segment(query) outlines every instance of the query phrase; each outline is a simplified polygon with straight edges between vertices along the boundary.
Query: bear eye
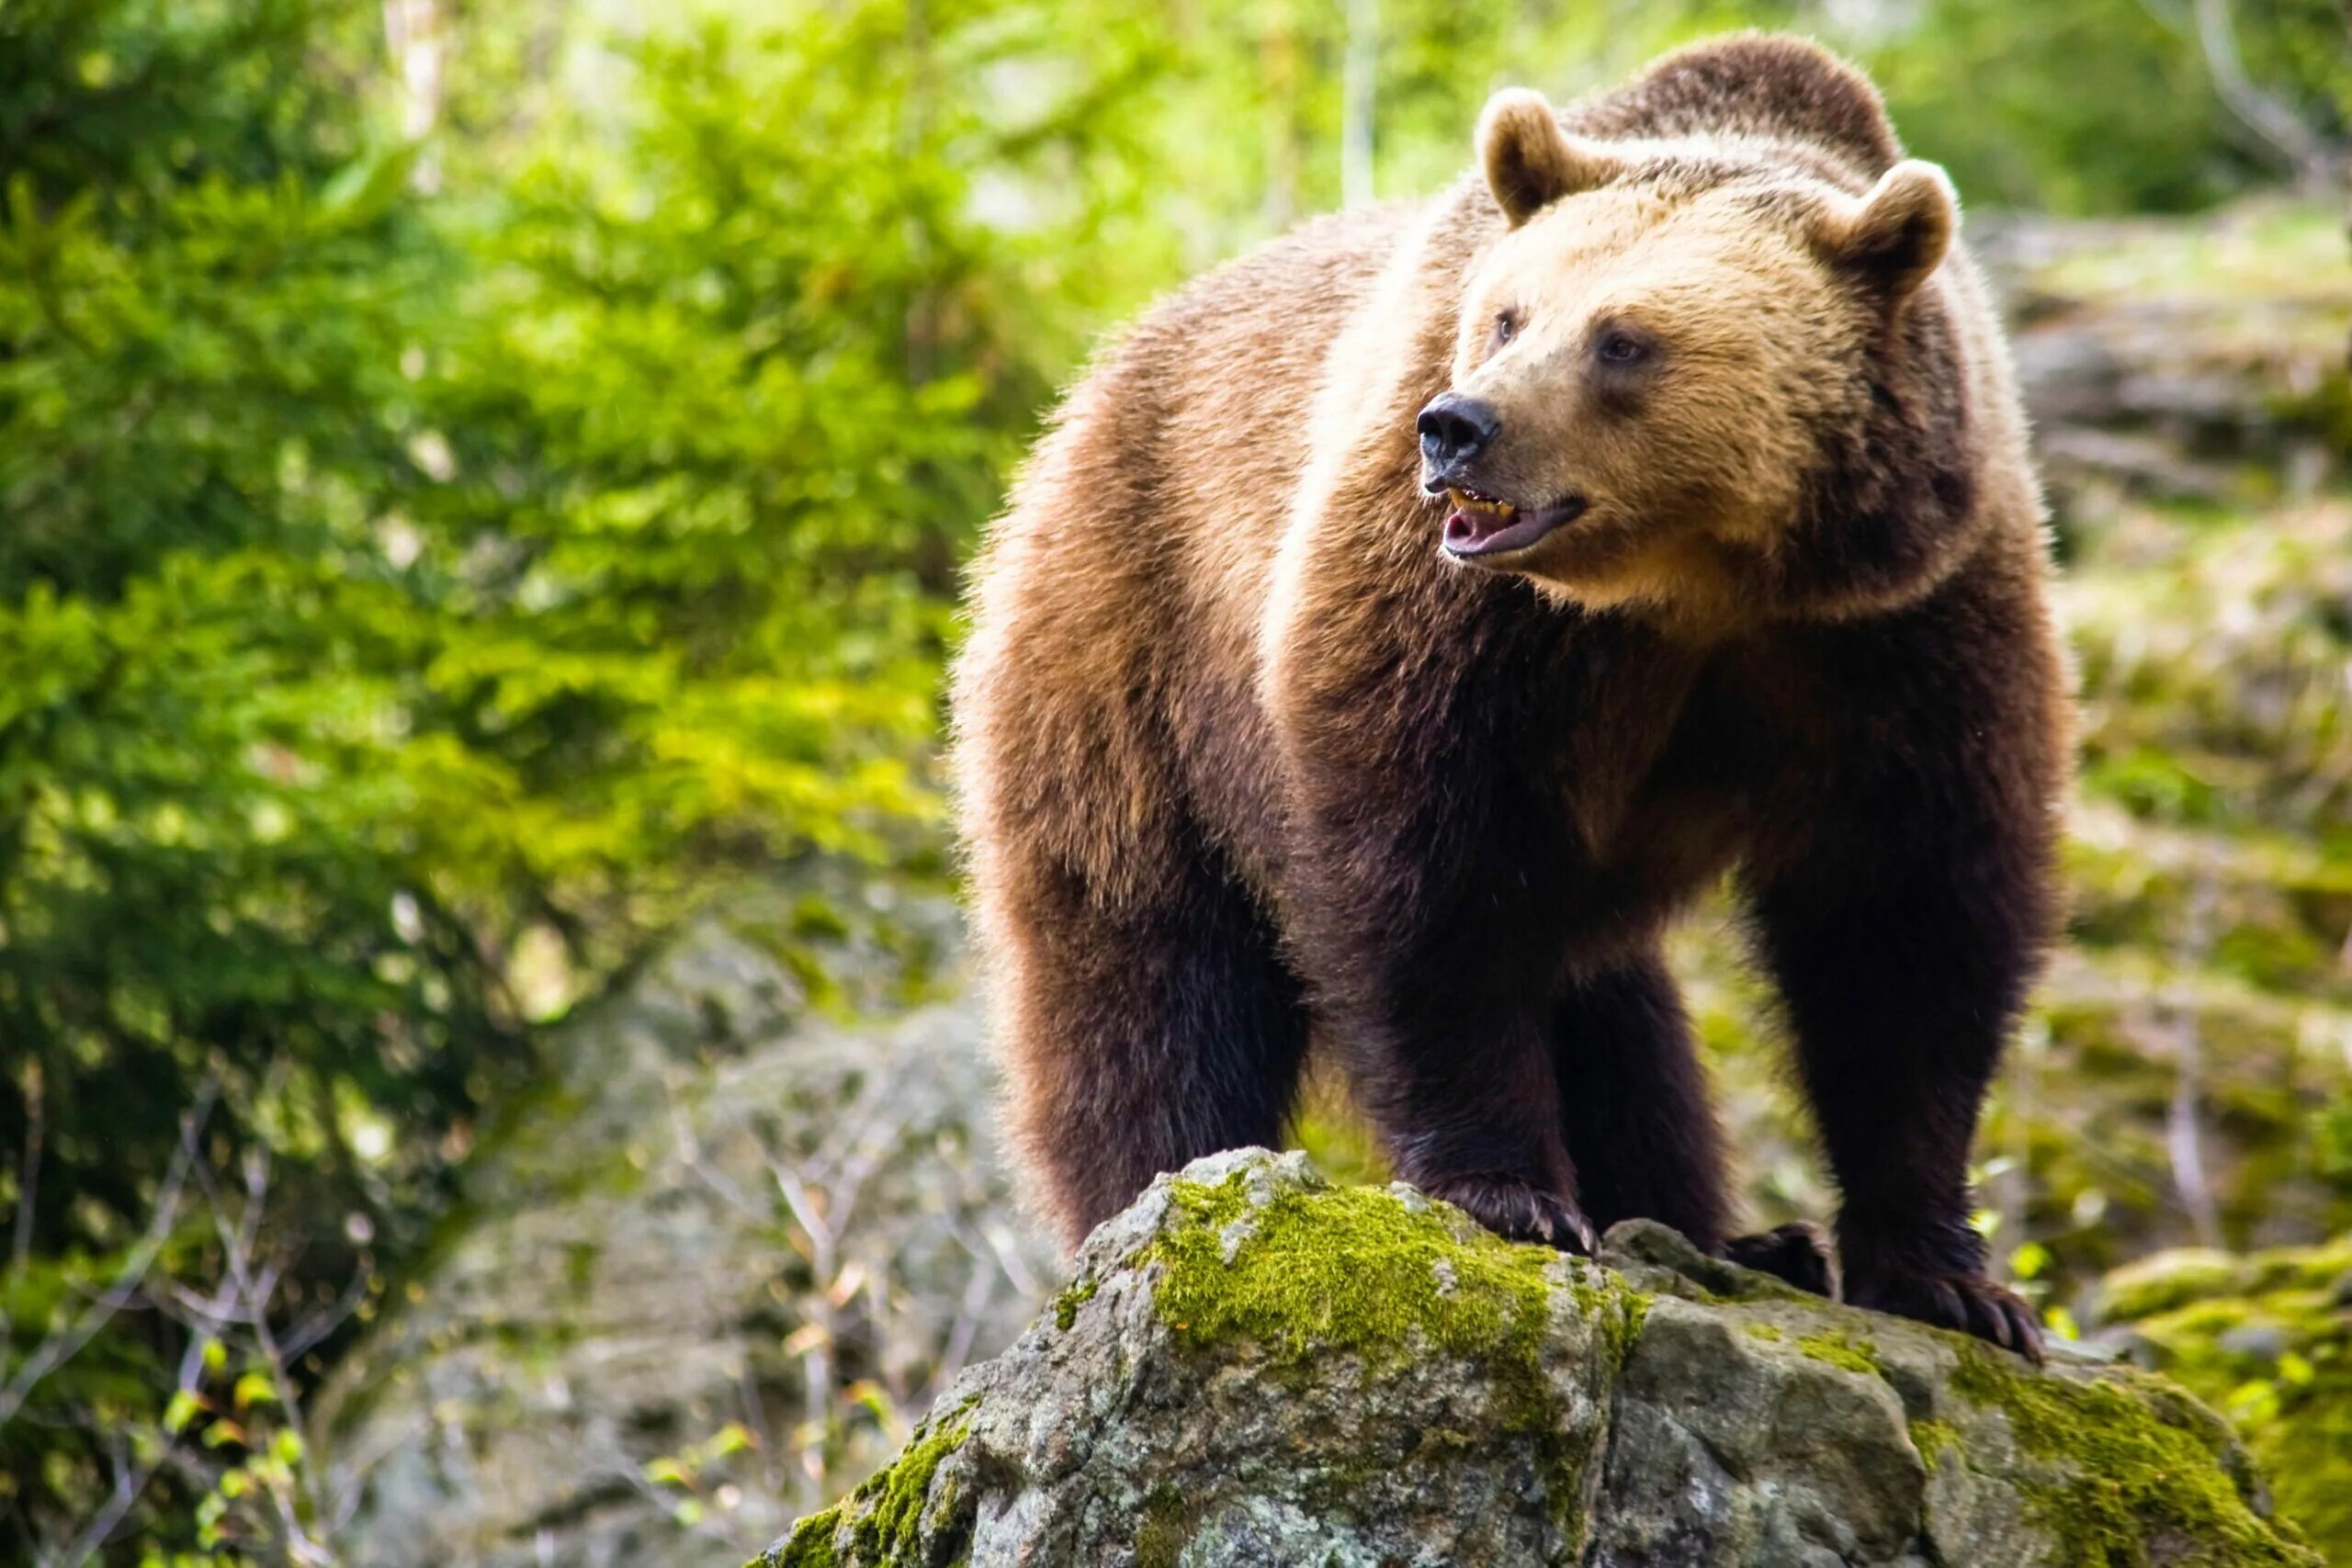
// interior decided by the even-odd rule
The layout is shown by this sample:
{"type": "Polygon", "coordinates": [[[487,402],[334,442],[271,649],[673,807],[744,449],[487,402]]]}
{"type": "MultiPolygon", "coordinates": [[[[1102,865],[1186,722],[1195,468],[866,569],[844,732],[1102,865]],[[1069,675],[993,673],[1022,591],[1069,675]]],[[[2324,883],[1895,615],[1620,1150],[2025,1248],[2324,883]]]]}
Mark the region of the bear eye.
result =
{"type": "Polygon", "coordinates": [[[1498,314],[1494,325],[1492,336],[1494,345],[1498,348],[1509,344],[1515,337],[1519,325],[1517,314],[1514,310],[1505,310],[1498,314]]]}
{"type": "Polygon", "coordinates": [[[1596,347],[1598,357],[1605,363],[1619,366],[1632,365],[1645,358],[1649,352],[1646,344],[1632,333],[1622,329],[1614,329],[1603,333],[1596,347]]]}

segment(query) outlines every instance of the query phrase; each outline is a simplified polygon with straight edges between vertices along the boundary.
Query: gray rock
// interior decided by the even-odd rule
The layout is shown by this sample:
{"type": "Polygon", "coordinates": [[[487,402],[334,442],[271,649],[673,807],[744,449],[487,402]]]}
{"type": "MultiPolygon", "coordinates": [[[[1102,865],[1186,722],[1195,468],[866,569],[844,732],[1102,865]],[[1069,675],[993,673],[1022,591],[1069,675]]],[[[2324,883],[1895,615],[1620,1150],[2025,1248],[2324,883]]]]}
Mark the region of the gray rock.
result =
{"type": "Polygon", "coordinates": [[[2341,241],[2327,232],[2326,265],[2290,284],[2235,273],[2246,256],[2267,254],[2257,235],[2282,214],[2274,204],[2247,203],[2192,229],[2151,219],[2084,220],[2025,215],[1971,215],[1972,242],[2007,308],[2013,359],[2031,418],[2044,476],[2063,505],[2075,491],[2109,487],[2162,497],[2212,501],[2241,495],[2251,467],[2301,494],[2340,468],[2308,404],[2314,390],[2341,371],[2345,297],[2334,254],[2341,241]]]}
{"type": "Polygon", "coordinates": [[[829,1023],[756,933],[763,911],[749,909],[684,933],[666,958],[560,1034],[557,1078],[477,1155],[444,1244],[337,1373],[315,1415],[334,1483],[332,1534],[350,1568],[651,1568],[742,1560],[799,1514],[888,1459],[915,1416],[965,1362],[1010,1343],[1058,1279],[1050,1251],[1018,1224],[989,1137],[989,1088],[974,1005],[925,1008],[877,1028],[829,1023]]]}
{"type": "Polygon", "coordinates": [[[2217,1340],[2218,1348],[2228,1354],[2275,1364],[2290,1347],[2290,1337],[2284,1328],[2275,1325],[2258,1323],[2239,1325],[2223,1332],[2217,1340]]]}
{"type": "Polygon", "coordinates": [[[1086,1243],[1072,1287],[1002,1357],[965,1372],[895,1463],[769,1550],[759,1567],[1197,1568],[1227,1565],[1584,1564],[1590,1568],[1944,1568],[2130,1563],[2317,1564],[2268,1514],[2267,1498],[2221,1423],[2170,1384],[2131,1368],[2054,1361],[2046,1371],[1966,1338],[1835,1305],[1700,1255],[1669,1230],[1639,1222],[1611,1231],[1598,1264],[1503,1242],[1408,1188],[1332,1188],[1298,1156],[1241,1150],[1163,1179],[1086,1243]]]}

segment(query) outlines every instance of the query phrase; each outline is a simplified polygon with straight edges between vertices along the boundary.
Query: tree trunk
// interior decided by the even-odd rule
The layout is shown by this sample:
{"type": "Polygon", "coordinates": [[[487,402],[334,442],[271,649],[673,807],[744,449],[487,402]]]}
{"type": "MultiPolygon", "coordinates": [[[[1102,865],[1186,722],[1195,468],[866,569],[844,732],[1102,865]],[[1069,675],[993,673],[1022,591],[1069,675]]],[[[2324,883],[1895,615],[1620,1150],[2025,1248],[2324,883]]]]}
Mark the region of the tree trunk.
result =
{"type": "Polygon", "coordinates": [[[1342,205],[1351,208],[1375,200],[1374,165],[1379,20],[1378,0],[1347,0],[1346,8],[1341,150],[1342,205]]]}
{"type": "MultiPolygon", "coordinates": [[[[387,43],[401,85],[401,134],[411,142],[424,142],[436,125],[444,96],[445,37],[435,0],[383,0],[387,43]]],[[[421,152],[412,175],[412,185],[420,194],[432,195],[440,187],[441,173],[437,158],[428,147],[421,152]]]]}

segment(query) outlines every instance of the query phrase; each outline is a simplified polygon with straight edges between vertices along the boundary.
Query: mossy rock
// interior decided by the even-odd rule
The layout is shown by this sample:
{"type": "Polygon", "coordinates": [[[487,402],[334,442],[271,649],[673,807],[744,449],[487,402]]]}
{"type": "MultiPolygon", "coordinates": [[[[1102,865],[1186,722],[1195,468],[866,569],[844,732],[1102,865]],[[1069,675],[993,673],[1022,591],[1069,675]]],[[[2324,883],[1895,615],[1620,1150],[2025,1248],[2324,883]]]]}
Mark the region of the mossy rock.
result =
{"type": "Polygon", "coordinates": [[[761,1568],[1008,1563],[1206,1568],[1213,1564],[1549,1563],[1971,1564],[2095,1568],[2184,1563],[2310,1568],[2319,1561],[2267,1517],[2264,1493],[2223,1423],[2173,1385],[2133,1369],[2071,1364],[2042,1371],[1971,1340],[1832,1304],[1701,1254],[1664,1227],[1637,1223],[1612,1230],[1598,1263],[1503,1242],[1409,1188],[1331,1187],[1299,1156],[1241,1150],[1162,1179],[1082,1249],[1073,1286],[1004,1357],[969,1371],[896,1464],[772,1549],[761,1568]]]}
{"type": "Polygon", "coordinates": [[[2239,1255],[2188,1249],[2153,1256],[2108,1277],[2098,1315],[2107,1333],[2123,1337],[2141,1360],[2166,1373],[2220,1409],[2272,1483],[2280,1513],[2301,1528],[2331,1562],[2352,1562],[2352,1235],[2328,1245],[2239,1255]]]}

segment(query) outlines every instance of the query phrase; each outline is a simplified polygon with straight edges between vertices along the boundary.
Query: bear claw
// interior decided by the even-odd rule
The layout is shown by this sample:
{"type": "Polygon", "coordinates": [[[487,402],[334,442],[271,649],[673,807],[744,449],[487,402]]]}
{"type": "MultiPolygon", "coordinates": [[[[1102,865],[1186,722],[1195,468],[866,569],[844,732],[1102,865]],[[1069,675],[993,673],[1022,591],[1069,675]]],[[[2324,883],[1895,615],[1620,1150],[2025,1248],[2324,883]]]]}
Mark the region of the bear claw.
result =
{"type": "Polygon", "coordinates": [[[1419,1184],[1427,1195],[1463,1209],[1484,1226],[1509,1240],[1539,1243],[1581,1256],[1589,1256],[1598,1248],[1598,1232],[1573,1201],[1514,1178],[1486,1175],[1468,1175],[1433,1179],[1419,1184]]]}
{"type": "Polygon", "coordinates": [[[1772,1276],[1810,1293],[1834,1299],[1838,1293],[1833,1257],[1826,1233],[1816,1224],[1800,1219],[1768,1231],[1733,1238],[1724,1244],[1721,1256],[1732,1263],[1772,1276]]]}
{"type": "Polygon", "coordinates": [[[2016,1293],[1977,1273],[1917,1269],[1888,1269],[1847,1280],[1846,1298],[1849,1304],[1892,1313],[1940,1327],[1961,1331],[2015,1352],[2038,1364],[2042,1360],[2041,1329],[2033,1308],[2016,1293]]]}

